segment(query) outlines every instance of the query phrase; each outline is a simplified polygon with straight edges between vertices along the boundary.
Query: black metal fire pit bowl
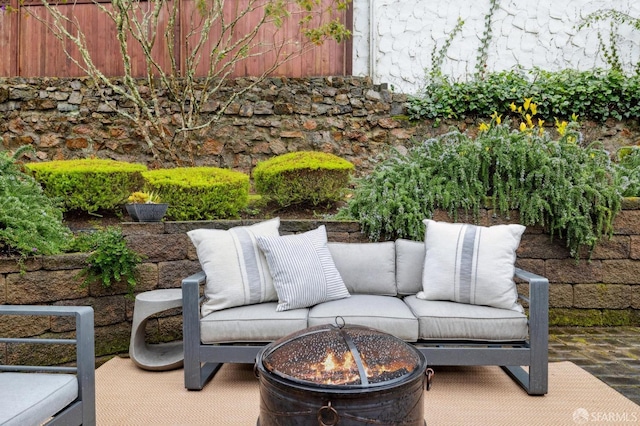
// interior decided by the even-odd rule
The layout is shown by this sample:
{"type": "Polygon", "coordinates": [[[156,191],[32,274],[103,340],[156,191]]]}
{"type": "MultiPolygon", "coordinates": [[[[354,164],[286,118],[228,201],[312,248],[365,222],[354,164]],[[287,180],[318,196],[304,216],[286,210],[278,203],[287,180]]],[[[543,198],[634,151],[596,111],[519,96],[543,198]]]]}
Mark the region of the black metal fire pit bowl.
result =
{"type": "Polygon", "coordinates": [[[255,370],[260,386],[260,413],[257,426],[362,425],[395,425],[422,426],[426,424],[424,420],[424,389],[429,386],[432,373],[423,354],[413,346],[391,335],[367,327],[344,325],[323,325],[299,331],[270,344],[260,351],[256,360],[255,370]]]}

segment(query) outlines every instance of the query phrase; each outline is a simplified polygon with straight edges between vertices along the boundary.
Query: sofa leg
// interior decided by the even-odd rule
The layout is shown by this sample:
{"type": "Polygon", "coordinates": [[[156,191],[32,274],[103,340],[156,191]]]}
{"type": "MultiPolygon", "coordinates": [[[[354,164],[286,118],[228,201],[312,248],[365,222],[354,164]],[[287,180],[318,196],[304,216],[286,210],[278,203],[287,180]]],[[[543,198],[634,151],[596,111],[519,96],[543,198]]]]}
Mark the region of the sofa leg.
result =
{"type": "Polygon", "coordinates": [[[184,372],[185,376],[185,387],[189,390],[201,390],[204,386],[218,371],[222,367],[223,363],[206,363],[201,366],[193,368],[188,368],[186,364],[184,372]]]}
{"type": "Polygon", "coordinates": [[[501,368],[531,396],[545,395],[547,392],[547,374],[536,370],[530,365],[529,372],[525,371],[521,366],[502,366],[501,368]]]}

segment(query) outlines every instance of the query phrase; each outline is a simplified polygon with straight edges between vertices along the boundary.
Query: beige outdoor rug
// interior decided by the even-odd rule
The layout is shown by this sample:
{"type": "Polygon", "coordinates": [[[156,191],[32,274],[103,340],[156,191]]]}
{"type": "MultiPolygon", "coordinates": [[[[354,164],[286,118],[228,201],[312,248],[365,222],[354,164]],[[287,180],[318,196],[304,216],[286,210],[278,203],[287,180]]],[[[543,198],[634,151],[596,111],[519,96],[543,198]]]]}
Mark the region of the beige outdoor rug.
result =
{"type": "MultiPolygon", "coordinates": [[[[549,364],[549,393],[543,397],[530,397],[520,388],[498,367],[437,367],[432,389],[425,394],[425,419],[428,426],[451,425],[516,425],[637,424],[640,420],[640,407],[569,361],[549,364]]],[[[251,365],[226,364],[202,391],[187,391],[183,386],[183,369],[166,372],[150,372],[139,369],[128,359],[115,357],[96,371],[97,424],[101,426],[114,425],[255,425],[259,414],[259,386],[251,365]]]]}

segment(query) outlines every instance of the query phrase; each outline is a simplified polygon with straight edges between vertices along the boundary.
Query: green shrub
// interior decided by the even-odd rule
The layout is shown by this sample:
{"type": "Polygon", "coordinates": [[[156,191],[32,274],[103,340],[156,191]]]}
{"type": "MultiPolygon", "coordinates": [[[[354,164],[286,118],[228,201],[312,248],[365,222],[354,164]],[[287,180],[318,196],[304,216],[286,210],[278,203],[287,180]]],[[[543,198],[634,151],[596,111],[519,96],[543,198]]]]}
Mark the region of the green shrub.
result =
{"type": "Polygon", "coordinates": [[[0,152],[0,253],[25,257],[31,255],[48,255],[60,252],[70,235],[70,231],[63,223],[62,209],[44,194],[39,184],[30,176],[22,172],[15,161],[29,148],[19,149],[13,156],[4,151],[0,152]]]}
{"type": "Polygon", "coordinates": [[[48,196],[58,198],[62,201],[65,210],[80,210],[91,213],[101,209],[108,210],[113,210],[123,204],[129,195],[143,184],[141,172],[146,171],[147,167],[143,165],[104,159],[81,159],[77,160],[66,160],[27,164],[26,167],[43,187],[48,196]]]}
{"type": "Polygon", "coordinates": [[[142,257],[137,253],[128,247],[120,229],[115,227],[108,227],[90,232],[80,234],[74,238],[67,248],[68,252],[90,252],[89,256],[85,261],[86,265],[78,275],[83,279],[83,287],[98,281],[105,288],[125,280],[130,296],[135,288],[138,271],[138,266],[142,261],[142,257]]]}
{"type": "Polygon", "coordinates": [[[528,127],[522,131],[512,131],[507,123],[498,125],[495,120],[473,139],[465,134],[455,131],[427,141],[403,155],[397,154],[377,166],[371,174],[358,181],[353,197],[338,214],[337,218],[352,218],[359,221],[363,229],[372,239],[404,237],[419,240],[424,238],[423,218],[431,218],[435,209],[444,209],[456,219],[459,208],[478,217],[480,207],[484,206],[487,196],[491,197],[492,207],[506,217],[512,209],[519,210],[520,222],[524,225],[541,224],[552,235],[563,237],[573,256],[578,258],[582,247],[592,249],[600,238],[612,234],[612,221],[621,208],[621,192],[616,183],[616,170],[606,151],[594,146],[583,148],[578,143],[580,136],[574,129],[577,124],[573,123],[565,127],[560,140],[552,140],[542,128],[528,127]]]}
{"type": "Polygon", "coordinates": [[[249,188],[249,176],[240,172],[212,167],[193,167],[187,168],[161,169],[144,172],[145,188],[157,194],[164,203],[168,203],[167,217],[173,220],[207,220],[237,217],[240,211],[247,207],[249,188]]]}
{"type": "Polygon", "coordinates": [[[622,188],[622,195],[628,197],[640,197],[640,147],[626,147],[621,149],[619,157],[619,163],[618,174],[622,188]]]}
{"type": "Polygon", "coordinates": [[[282,207],[298,204],[307,203],[314,205],[322,203],[331,203],[341,200],[345,189],[349,182],[351,173],[354,169],[353,164],[332,154],[320,152],[307,152],[303,151],[277,156],[257,164],[253,171],[253,175],[256,191],[282,207]]]}

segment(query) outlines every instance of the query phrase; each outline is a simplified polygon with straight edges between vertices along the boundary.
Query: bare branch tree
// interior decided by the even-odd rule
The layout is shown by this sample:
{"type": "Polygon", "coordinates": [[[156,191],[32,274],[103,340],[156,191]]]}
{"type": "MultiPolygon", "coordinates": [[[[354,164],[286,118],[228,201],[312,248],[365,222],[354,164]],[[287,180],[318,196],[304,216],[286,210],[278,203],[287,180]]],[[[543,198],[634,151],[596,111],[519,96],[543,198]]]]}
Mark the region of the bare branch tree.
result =
{"type": "Polygon", "coordinates": [[[94,81],[106,104],[119,114],[132,122],[157,160],[180,162],[180,153],[186,151],[193,162],[190,134],[216,124],[231,104],[262,81],[283,64],[332,38],[339,42],[350,36],[350,32],[336,17],[336,13],[345,9],[351,0],[113,0],[109,3],[92,0],[98,11],[108,17],[115,29],[113,35],[124,69],[122,78],[115,79],[102,73],[94,58],[102,52],[90,51],[85,34],[92,28],[83,28],[74,15],[75,2],[41,0],[46,14],[31,13],[61,42],[66,56],[94,81]],[[236,67],[253,57],[266,61],[272,58],[270,63],[265,62],[261,74],[253,77],[251,83],[231,92],[211,113],[210,102],[233,74],[236,67]],[[141,51],[144,59],[144,71],[134,70],[133,51],[141,51]],[[127,104],[126,108],[107,101],[107,91],[120,96],[127,104]],[[284,35],[282,28],[296,24],[298,31],[297,37],[284,35]],[[188,19],[181,17],[185,13],[189,13],[188,19]],[[246,22],[253,23],[248,29],[246,22]]]}

